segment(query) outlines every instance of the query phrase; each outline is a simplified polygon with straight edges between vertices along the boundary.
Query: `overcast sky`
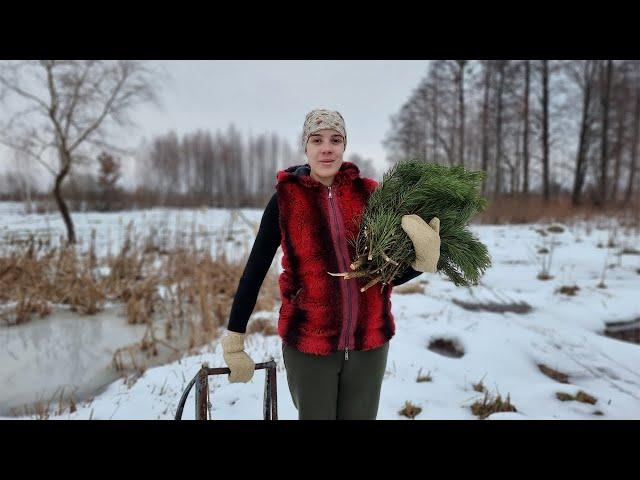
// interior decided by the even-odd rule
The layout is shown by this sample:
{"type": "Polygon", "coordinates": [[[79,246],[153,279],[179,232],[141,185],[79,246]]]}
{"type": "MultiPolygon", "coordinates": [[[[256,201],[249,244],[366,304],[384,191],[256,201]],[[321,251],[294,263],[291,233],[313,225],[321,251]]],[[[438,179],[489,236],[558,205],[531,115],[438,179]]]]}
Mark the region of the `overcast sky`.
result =
{"type": "Polygon", "coordinates": [[[141,106],[132,115],[140,128],[128,132],[122,140],[129,146],[137,146],[142,139],[174,130],[180,135],[200,129],[226,129],[232,121],[243,135],[275,132],[295,147],[300,135],[306,113],[315,108],[327,108],[340,111],[345,119],[348,141],[346,156],[353,152],[373,159],[377,168],[387,169],[382,141],[390,126],[390,116],[398,111],[425,74],[428,64],[426,60],[390,60],[386,61],[352,60],[321,61],[291,60],[210,60],[204,61],[165,60],[154,62],[168,75],[160,93],[161,107],[141,106]]]}
{"type": "Polygon", "coordinates": [[[232,121],[243,134],[273,132],[288,140],[292,146],[297,145],[306,113],[315,108],[327,108],[339,111],[345,119],[348,139],[347,154],[355,152],[374,160],[379,168],[386,167],[382,141],[390,126],[390,115],[396,113],[426,72],[428,61],[369,61],[359,60],[317,61],[287,60],[219,61],[157,61],[169,76],[161,96],[163,104],[160,109],[149,107],[141,108],[134,117],[142,127],[131,135],[140,137],[163,133],[173,129],[180,135],[201,128],[213,130],[225,129],[232,121]]]}

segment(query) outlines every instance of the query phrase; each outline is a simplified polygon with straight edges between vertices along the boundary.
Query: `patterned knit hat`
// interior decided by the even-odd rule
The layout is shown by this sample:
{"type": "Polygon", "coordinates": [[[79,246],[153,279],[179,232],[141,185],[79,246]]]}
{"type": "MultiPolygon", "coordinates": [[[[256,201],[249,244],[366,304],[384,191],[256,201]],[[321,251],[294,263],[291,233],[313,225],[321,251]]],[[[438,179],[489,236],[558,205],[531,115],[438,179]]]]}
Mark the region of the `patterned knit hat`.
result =
{"type": "Polygon", "coordinates": [[[346,149],[347,140],[345,124],[343,117],[338,111],[334,111],[323,109],[315,109],[308,113],[306,116],[303,128],[302,139],[302,146],[304,151],[306,152],[306,146],[310,135],[320,130],[327,129],[332,129],[337,131],[343,136],[346,149]]]}

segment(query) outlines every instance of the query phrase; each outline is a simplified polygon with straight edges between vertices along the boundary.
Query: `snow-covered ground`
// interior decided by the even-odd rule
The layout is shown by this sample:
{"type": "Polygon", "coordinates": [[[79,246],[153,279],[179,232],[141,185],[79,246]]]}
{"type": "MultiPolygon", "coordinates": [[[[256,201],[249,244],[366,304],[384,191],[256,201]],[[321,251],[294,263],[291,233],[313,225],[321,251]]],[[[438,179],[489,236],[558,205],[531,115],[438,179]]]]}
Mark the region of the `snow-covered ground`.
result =
{"type": "MultiPolygon", "coordinates": [[[[262,211],[255,209],[238,209],[234,215],[230,215],[230,210],[214,208],[186,209],[154,208],[153,209],[119,212],[104,212],[72,213],[77,241],[83,250],[88,249],[91,241],[92,230],[96,231],[96,253],[100,257],[111,253],[115,254],[126,240],[128,224],[132,223],[132,239],[141,242],[145,237],[153,236],[158,244],[175,245],[178,241],[187,244],[194,236],[197,246],[210,245],[212,254],[216,254],[218,248],[224,249],[228,258],[237,258],[247,254],[245,247],[249,248],[259,225],[262,211]],[[234,240],[229,240],[228,233],[232,236],[234,240]]],[[[19,239],[26,239],[31,235],[41,238],[50,238],[52,244],[57,244],[62,239],[66,238],[66,231],[61,215],[57,212],[45,214],[23,214],[24,209],[16,202],[0,202],[0,247],[19,239]]]]}
{"type": "MultiPolygon", "coordinates": [[[[485,396],[472,387],[481,380],[491,395],[508,396],[518,412],[494,413],[488,419],[640,419],[640,345],[602,336],[606,323],[640,318],[640,254],[616,255],[624,248],[640,249],[639,233],[618,228],[615,247],[607,248],[610,230],[605,222],[601,226],[578,223],[565,226],[564,232],[541,235],[537,230],[546,228],[548,224],[525,225],[473,226],[472,230],[488,246],[493,263],[477,288],[456,287],[441,274],[423,274],[408,284],[423,284],[425,293],[392,295],[392,309],[396,323],[396,335],[391,341],[377,419],[406,419],[398,413],[407,401],[422,408],[416,419],[476,419],[469,406],[485,396]],[[471,311],[452,300],[464,302],[526,303],[532,307],[527,313],[471,311]],[[551,280],[537,280],[540,269],[538,249],[552,249],[551,280]],[[427,348],[436,339],[451,340],[463,356],[452,356],[427,348]],[[556,392],[575,394],[581,390],[597,399],[596,404],[557,400],[556,392]],[[569,376],[569,384],[559,383],[541,372],[537,364],[543,364],[569,376]],[[556,292],[559,287],[578,285],[575,297],[556,292]],[[597,288],[606,264],[605,288],[597,288]],[[419,374],[431,376],[431,381],[416,381],[419,374]]],[[[221,349],[217,342],[195,356],[147,370],[136,382],[116,381],[89,403],[79,404],[76,412],[52,418],[68,419],[172,419],[183,390],[204,361],[212,367],[224,366],[221,349]]],[[[120,214],[73,214],[79,233],[86,236],[94,226],[106,249],[109,236],[103,226],[112,225],[112,250],[121,233],[118,229],[132,218],[137,228],[160,221],[169,226],[181,224],[212,232],[227,224],[229,211],[213,209],[180,211],[158,210],[120,214]]],[[[230,384],[225,376],[210,376],[212,419],[261,419],[265,371],[259,370],[248,384],[230,384]]],[[[278,418],[297,419],[297,412],[291,400],[282,361],[280,337],[254,334],[247,337],[247,350],[256,363],[273,359],[277,362],[278,418]]],[[[25,215],[0,209],[0,233],[48,228],[63,234],[61,221],[55,216],[25,215]]],[[[194,393],[192,389],[183,414],[184,420],[194,418],[194,393]]],[[[251,222],[260,222],[261,210],[241,210],[251,222]]],[[[279,304],[269,316],[276,322],[279,304]]],[[[254,235],[249,224],[242,235],[254,235]]]]}

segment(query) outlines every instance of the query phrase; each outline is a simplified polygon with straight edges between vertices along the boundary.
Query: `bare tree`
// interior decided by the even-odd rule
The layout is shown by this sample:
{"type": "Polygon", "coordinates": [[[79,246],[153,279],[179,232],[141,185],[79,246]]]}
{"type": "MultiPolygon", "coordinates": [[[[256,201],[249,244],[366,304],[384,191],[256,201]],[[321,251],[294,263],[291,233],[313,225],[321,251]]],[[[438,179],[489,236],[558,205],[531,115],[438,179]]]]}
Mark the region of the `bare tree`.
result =
{"type": "Polygon", "coordinates": [[[440,68],[438,62],[430,68],[431,86],[432,93],[431,98],[432,116],[431,114],[432,122],[433,148],[432,161],[439,164],[438,145],[441,139],[439,131],[440,94],[439,96],[440,88],[440,74],[439,72],[440,68]]]}
{"type": "Polygon", "coordinates": [[[567,71],[568,75],[577,85],[581,93],[581,103],[582,105],[580,123],[578,144],[575,164],[572,194],[572,204],[577,206],[580,202],[582,189],[584,185],[588,163],[587,162],[587,153],[593,121],[592,106],[593,91],[595,87],[595,79],[597,62],[592,60],[578,61],[567,64],[567,71]]]}
{"type": "Polygon", "coordinates": [[[546,202],[549,198],[549,73],[548,60],[542,60],[541,68],[542,74],[542,94],[541,98],[542,114],[542,139],[543,159],[543,195],[546,202]]]}
{"type": "Polygon", "coordinates": [[[496,128],[495,133],[496,143],[495,162],[496,176],[494,188],[494,196],[497,196],[500,192],[502,180],[502,136],[503,114],[503,97],[505,78],[506,61],[504,60],[497,61],[498,84],[496,94],[496,128]]]}
{"type": "Polygon", "coordinates": [[[609,116],[610,98],[612,71],[612,60],[606,60],[606,66],[601,66],[601,94],[600,98],[602,110],[601,144],[600,163],[600,184],[599,193],[596,204],[601,205],[605,203],[607,196],[607,184],[608,154],[609,116]]]}
{"type": "Polygon", "coordinates": [[[5,101],[9,107],[7,117],[2,119],[0,125],[0,142],[33,158],[47,169],[54,177],[53,194],[66,226],[68,242],[75,243],[76,239],[72,220],[62,194],[62,184],[75,163],[92,160],[91,150],[97,148],[123,152],[107,139],[107,128],[111,125],[123,126],[132,124],[127,114],[139,103],[156,100],[152,71],[144,62],[132,61],[72,61],[43,60],[39,61],[6,61],[0,64],[0,99],[5,101]]]}
{"type": "Polygon", "coordinates": [[[181,201],[198,201],[212,206],[233,208],[261,204],[265,197],[270,198],[276,182],[276,173],[280,165],[290,166],[292,162],[300,162],[299,158],[294,158],[290,145],[275,133],[265,133],[243,139],[239,131],[232,124],[224,131],[218,130],[214,137],[210,132],[201,130],[183,135],[181,139],[172,131],[155,137],[139,151],[138,164],[141,182],[148,193],[159,195],[162,203],[181,201]]]}
{"type": "Polygon", "coordinates": [[[33,174],[31,162],[29,158],[21,152],[17,151],[14,151],[13,161],[15,168],[15,176],[12,185],[18,192],[21,199],[25,207],[25,212],[30,213],[33,211],[32,194],[34,192],[36,183],[35,178],[33,174]]]}
{"type": "Polygon", "coordinates": [[[357,165],[360,171],[361,176],[367,178],[378,179],[378,174],[372,159],[366,159],[357,153],[353,153],[348,157],[348,161],[357,165]]]}
{"type": "Polygon", "coordinates": [[[634,61],[634,68],[633,83],[635,94],[634,111],[633,115],[632,130],[631,151],[628,180],[624,198],[624,202],[627,206],[631,199],[638,162],[638,154],[640,139],[640,61],[634,61]]]}
{"type": "MultiPolygon", "coordinates": [[[[482,141],[482,163],[481,167],[483,171],[487,172],[488,168],[489,154],[489,107],[489,99],[493,69],[493,65],[492,61],[485,61],[484,64],[483,99],[482,114],[482,131],[481,135],[482,141]]],[[[486,188],[487,182],[482,182],[482,193],[486,193],[486,188]]]]}
{"type": "Polygon", "coordinates": [[[631,168],[631,158],[633,151],[633,131],[634,125],[633,121],[635,97],[634,70],[636,61],[621,61],[614,64],[612,91],[612,109],[616,119],[615,132],[615,142],[612,149],[612,156],[614,160],[612,186],[609,199],[616,203],[618,199],[618,194],[624,163],[625,156],[629,157],[629,168],[631,168]]]}
{"type": "Polygon", "coordinates": [[[531,78],[530,69],[530,61],[526,60],[524,65],[525,67],[525,82],[523,114],[523,148],[524,176],[523,193],[528,194],[529,190],[529,129],[530,125],[529,116],[530,76],[531,78]]]}
{"type": "Polygon", "coordinates": [[[465,67],[468,62],[465,60],[456,60],[459,70],[457,75],[458,93],[459,128],[459,140],[458,144],[459,150],[458,157],[458,163],[464,166],[465,162],[464,160],[465,138],[465,110],[464,87],[464,79],[465,67]]]}
{"type": "Polygon", "coordinates": [[[483,183],[483,195],[490,189],[495,196],[505,193],[540,191],[546,199],[563,191],[570,192],[574,203],[579,203],[585,189],[599,197],[605,183],[605,201],[624,191],[625,201],[637,187],[638,156],[640,152],[640,122],[636,100],[640,93],[638,63],[633,61],[549,61],[517,61],[495,60],[469,61],[463,66],[456,60],[438,60],[430,63],[425,76],[391,120],[391,128],[384,143],[391,153],[386,159],[392,163],[400,157],[422,157],[430,162],[454,164],[461,163],[471,168],[480,168],[487,173],[487,181],[483,183]]]}
{"type": "Polygon", "coordinates": [[[420,139],[424,139],[424,135],[422,129],[423,122],[420,121],[420,112],[415,100],[415,96],[412,96],[400,109],[397,114],[391,116],[391,130],[382,143],[392,151],[392,155],[389,159],[392,163],[402,158],[424,158],[424,149],[420,149],[420,139]]]}

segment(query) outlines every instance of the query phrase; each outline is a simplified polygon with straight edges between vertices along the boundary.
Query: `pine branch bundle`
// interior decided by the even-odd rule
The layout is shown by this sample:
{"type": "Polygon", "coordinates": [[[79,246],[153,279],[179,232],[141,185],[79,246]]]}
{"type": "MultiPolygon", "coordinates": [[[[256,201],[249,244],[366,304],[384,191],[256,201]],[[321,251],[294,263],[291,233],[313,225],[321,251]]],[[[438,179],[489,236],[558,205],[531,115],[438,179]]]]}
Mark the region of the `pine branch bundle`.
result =
{"type": "Polygon", "coordinates": [[[480,186],[485,176],[484,172],[467,170],[462,166],[450,167],[413,160],[405,160],[397,163],[384,174],[382,182],[371,195],[363,213],[357,238],[347,238],[356,251],[356,258],[350,266],[351,272],[327,273],[345,278],[358,278],[363,291],[380,282],[385,285],[399,275],[416,260],[412,241],[401,227],[401,218],[405,215],[416,214],[428,223],[436,215],[440,220],[441,249],[437,269],[444,272],[457,286],[475,284],[491,263],[486,246],[474,237],[467,227],[469,221],[487,207],[487,200],[480,196],[480,186]]]}

